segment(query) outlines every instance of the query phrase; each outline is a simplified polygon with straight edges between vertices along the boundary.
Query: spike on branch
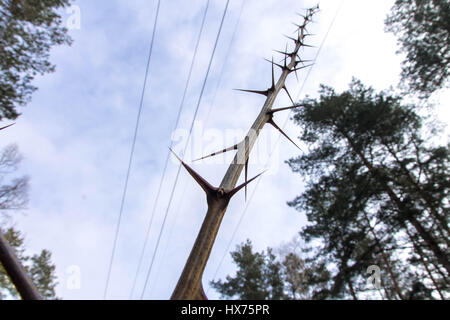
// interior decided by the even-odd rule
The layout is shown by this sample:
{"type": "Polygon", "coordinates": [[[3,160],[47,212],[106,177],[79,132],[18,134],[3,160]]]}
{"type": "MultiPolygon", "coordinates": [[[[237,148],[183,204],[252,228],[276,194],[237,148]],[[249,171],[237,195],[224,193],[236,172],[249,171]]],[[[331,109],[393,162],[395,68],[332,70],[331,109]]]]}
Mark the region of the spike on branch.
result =
{"type": "Polygon", "coordinates": [[[300,45],[303,47],[309,47],[313,48],[315,46],[305,44],[302,39],[300,42],[299,40],[300,45]]]}
{"type": "MultiPolygon", "coordinates": [[[[265,60],[280,68],[282,70],[289,70],[288,68],[275,62],[272,61],[274,60],[263,59],[265,60]]],[[[273,84],[274,86],[274,83],[273,84]]]]}
{"type": "Polygon", "coordinates": [[[276,90],[275,89],[275,84],[274,69],[274,65],[273,56],[272,58],[272,62],[271,60],[272,66],[272,85],[270,89],[272,91],[276,90]]]}
{"type": "Polygon", "coordinates": [[[282,54],[286,56],[293,56],[291,55],[296,54],[295,50],[294,52],[287,52],[287,50],[285,51],[273,50],[276,52],[282,54]]]}
{"type": "Polygon", "coordinates": [[[245,187],[254,180],[263,174],[265,171],[261,173],[253,178],[245,182],[231,190],[228,191],[214,187],[210,184],[194,170],[189,166],[170,148],[169,149],[181,163],[189,173],[194,179],[198,183],[208,196],[216,196],[220,195],[228,201],[238,192],[245,187]]]}
{"type": "Polygon", "coordinates": [[[261,90],[263,91],[257,90],[240,89],[235,89],[233,90],[237,90],[239,91],[252,93],[259,94],[263,95],[267,97],[269,93],[269,90],[261,90]]]}
{"type": "Polygon", "coordinates": [[[241,189],[245,187],[250,183],[266,172],[266,170],[251,179],[238,186],[232,190],[228,192],[227,191],[227,196],[228,194],[230,198],[235,194],[241,190],[241,189]]]}
{"type": "Polygon", "coordinates": [[[212,195],[218,190],[210,184],[194,170],[183,161],[170,147],[169,149],[181,163],[189,173],[205,192],[208,195],[212,195]]]}
{"type": "Polygon", "coordinates": [[[236,144],[231,147],[224,149],[220,151],[214,152],[208,155],[202,157],[198,159],[193,160],[193,162],[199,161],[207,158],[212,157],[216,155],[228,152],[228,151],[237,150],[239,146],[239,144],[236,144]]]}
{"type": "Polygon", "coordinates": [[[302,64],[306,63],[304,62],[310,62],[315,60],[301,60],[299,56],[299,60],[295,61],[295,66],[293,67],[297,67],[297,65],[302,64]]]}
{"type": "Polygon", "coordinates": [[[314,65],[314,63],[312,64],[306,65],[292,69],[293,70],[290,70],[295,72],[302,69],[310,67],[314,65]]]}
{"type": "Polygon", "coordinates": [[[284,85],[283,88],[287,94],[293,105],[295,105],[295,103],[292,98],[289,92],[286,87],[286,85],[284,85]]]}
{"type": "MultiPolygon", "coordinates": [[[[245,163],[245,173],[244,171],[245,179],[245,183],[247,183],[248,179],[248,165],[249,159],[248,157],[245,163]]],[[[247,201],[247,185],[245,185],[245,201],[247,201]]]]}
{"type": "Polygon", "coordinates": [[[298,43],[298,39],[296,39],[292,37],[285,35],[284,34],[285,37],[295,42],[296,43],[298,43]]]}
{"type": "Polygon", "coordinates": [[[295,105],[295,104],[292,106],[279,108],[273,109],[268,111],[267,114],[272,115],[277,112],[283,111],[285,110],[289,110],[301,107],[304,105],[295,105]]]}
{"type": "Polygon", "coordinates": [[[295,105],[293,106],[275,109],[271,110],[267,112],[267,115],[269,115],[269,119],[266,122],[270,124],[276,129],[283,135],[291,142],[301,151],[303,150],[285,133],[274,121],[273,118],[273,114],[280,111],[292,109],[300,107],[302,105],[295,105]]]}
{"type": "Polygon", "coordinates": [[[273,62],[273,56],[271,61],[264,59],[268,61],[272,64],[272,83],[270,88],[266,90],[258,90],[240,89],[233,89],[239,91],[253,93],[263,95],[267,97],[269,96],[269,94],[275,90],[275,86],[274,69],[274,64],[277,65],[277,64],[273,62]]]}
{"type": "Polygon", "coordinates": [[[297,82],[299,82],[298,73],[297,75],[297,70],[294,66],[294,69],[290,70],[290,74],[292,72],[294,72],[297,80],[297,82]]]}
{"type": "Polygon", "coordinates": [[[300,13],[296,12],[296,15],[300,16],[300,17],[306,21],[309,19],[309,13],[308,15],[304,15],[300,13]]]}
{"type": "Polygon", "coordinates": [[[10,124],[0,128],[0,131],[12,126],[16,124],[15,123],[11,123],[13,124],[10,124]]]}
{"type": "Polygon", "coordinates": [[[269,123],[283,135],[291,142],[301,151],[303,150],[287,135],[273,120],[274,119],[269,119],[268,122],[269,123]]]}
{"type": "MultiPolygon", "coordinates": [[[[287,57],[285,54],[284,61],[284,69],[288,69],[287,62],[287,57]]],[[[287,42],[286,45],[285,52],[287,52],[287,42]]]]}
{"type": "Polygon", "coordinates": [[[314,64],[309,64],[311,65],[305,65],[300,67],[296,67],[290,70],[290,72],[294,72],[296,76],[298,82],[298,76],[297,71],[311,66],[314,64]]]}

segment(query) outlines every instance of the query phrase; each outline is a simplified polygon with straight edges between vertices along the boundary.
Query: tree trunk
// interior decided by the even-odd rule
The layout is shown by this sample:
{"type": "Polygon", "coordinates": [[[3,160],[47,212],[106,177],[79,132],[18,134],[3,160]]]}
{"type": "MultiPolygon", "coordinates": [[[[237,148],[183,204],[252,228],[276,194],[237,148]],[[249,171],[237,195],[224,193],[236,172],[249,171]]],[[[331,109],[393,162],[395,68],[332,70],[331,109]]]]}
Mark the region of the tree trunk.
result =
{"type": "Polygon", "coordinates": [[[397,281],[396,277],[393,272],[390,264],[386,256],[382,246],[375,233],[372,227],[365,211],[363,209],[363,213],[368,226],[371,233],[380,250],[380,253],[385,264],[389,274],[392,280],[397,294],[401,300],[404,300],[404,298],[397,281]]]}
{"type": "Polygon", "coordinates": [[[374,168],[370,162],[366,158],[362,152],[357,149],[354,144],[353,141],[346,132],[342,130],[341,133],[347,140],[354,151],[358,156],[369,171],[373,174],[374,178],[378,180],[384,187],[389,197],[397,207],[401,215],[400,219],[405,219],[412,224],[418,233],[429,247],[436,257],[439,262],[446,270],[450,276],[450,263],[447,258],[445,253],[441,250],[435,239],[430,235],[420,223],[420,222],[413,217],[410,213],[407,207],[406,209],[405,203],[401,201],[389,185],[376,173],[374,168]]]}
{"type": "Polygon", "coordinates": [[[413,244],[414,247],[418,254],[423,265],[435,288],[442,300],[446,300],[445,299],[442,293],[439,288],[439,287],[426,262],[421,249],[416,243],[416,242],[411,234],[407,228],[406,227],[406,231],[408,235],[408,236],[413,244]]]}

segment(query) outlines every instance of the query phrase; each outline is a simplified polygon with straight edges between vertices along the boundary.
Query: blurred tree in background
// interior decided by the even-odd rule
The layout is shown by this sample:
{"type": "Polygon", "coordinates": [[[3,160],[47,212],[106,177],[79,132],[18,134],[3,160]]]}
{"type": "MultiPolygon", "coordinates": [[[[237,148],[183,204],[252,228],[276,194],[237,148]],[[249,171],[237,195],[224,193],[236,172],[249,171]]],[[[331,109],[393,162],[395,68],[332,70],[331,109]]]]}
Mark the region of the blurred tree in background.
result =
{"type": "Polygon", "coordinates": [[[67,30],[63,25],[59,10],[69,5],[70,0],[0,0],[0,121],[4,118],[14,120],[20,115],[16,107],[26,105],[32,94],[37,88],[31,84],[36,75],[41,75],[54,71],[55,67],[49,60],[50,49],[56,45],[71,44],[71,39],[67,34],[67,30]]]}
{"type": "Polygon", "coordinates": [[[399,52],[406,54],[406,58],[402,65],[402,86],[410,92],[417,92],[423,97],[427,97],[436,90],[447,86],[448,82],[450,62],[450,2],[447,0],[396,0],[390,14],[386,20],[386,30],[393,33],[397,36],[400,47],[399,52]]]}
{"type": "Polygon", "coordinates": [[[376,296],[383,298],[407,299],[414,290],[417,297],[427,296],[426,292],[433,291],[436,297],[443,297],[449,294],[449,207],[448,199],[450,183],[449,163],[450,159],[449,146],[436,143],[438,136],[423,137],[422,118],[414,112],[415,107],[402,105],[400,97],[385,92],[377,93],[371,88],[367,88],[359,81],[353,80],[348,91],[338,94],[331,88],[322,86],[319,99],[307,98],[300,102],[303,107],[296,112],[294,119],[302,129],[300,139],[309,146],[309,153],[287,161],[292,169],[308,179],[307,190],[288,204],[307,214],[309,224],[302,230],[302,238],[311,245],[312,255],[309,259],[326,261],[331,276],[329,285],[317,292],[315,296],[321,298],[354,298],[376,296]],[[382,288],[368,288],[367,283],[367,268],[372,265],[378,265],[382,271],[382,288]],[[417,293],[422,288],[422,295],[417,293]]]}
{"type": "MultiPolygon", "coordinates": [[[[16,145],[9,145],[3,149],[0,155],[0,219],[0,230],[13,249],[44,299],[56,299],[55,291],[56,283],[55,267],[51,261],[51,253],[47,250],[43,250],[38,254],[30,256],[26,254],[24,237],[21,232],[11,227],[6,227],[11,217],[11,213],[16,211],[25,209],[28,202],[29,180],[27,176],[17,176],[18,166],[22,158],[16,145]]],[[[18,294],[0,263],[0,299],[11,298],[18,298],[18,294]]]]}
{"type": "MultiPolygon", "coordinates": [[[[13,228],[9,228],[2,233],[13,249],[41,295],[43,299],[56,299],[55,287],[57,285],[55,273],[55,267],[51,260],[51,253],[47,250],[42,250],[40,254],[29,256],[25,254],[24,236],[20,232],[13,228]]],[[[2,266],[0,264],[0,300],[8,297],[19,298],[17,291],[5,272],[2,266]]]]}

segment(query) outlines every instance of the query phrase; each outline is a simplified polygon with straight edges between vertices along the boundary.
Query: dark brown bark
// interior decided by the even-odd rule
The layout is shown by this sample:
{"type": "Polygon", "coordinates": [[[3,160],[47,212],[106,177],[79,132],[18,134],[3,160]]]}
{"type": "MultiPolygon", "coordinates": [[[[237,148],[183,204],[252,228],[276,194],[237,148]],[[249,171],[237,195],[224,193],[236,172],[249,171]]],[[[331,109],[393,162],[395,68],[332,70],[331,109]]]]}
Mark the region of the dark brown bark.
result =
{"type": "Polygon", "coordinates": [[[28,275],[12,249],[7,241],[0,232],[0,261],[9,277],[23,300],[40,300],[42,299],[38,291],[28,275]]]}

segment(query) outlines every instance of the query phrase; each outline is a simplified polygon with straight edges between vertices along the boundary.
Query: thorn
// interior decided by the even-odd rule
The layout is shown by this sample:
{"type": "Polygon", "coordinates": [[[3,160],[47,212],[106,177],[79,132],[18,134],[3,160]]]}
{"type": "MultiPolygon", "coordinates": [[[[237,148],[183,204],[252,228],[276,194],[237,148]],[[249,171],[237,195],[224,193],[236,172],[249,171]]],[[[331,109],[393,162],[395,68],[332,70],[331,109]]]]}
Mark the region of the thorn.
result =
{"type": "Polygon", "coordinates": [[[287,94],[293,105],[295,105],[295,103],[292,98],[289,92],[286,87],[286,85],[284,85],[283,88],[287,94]]]}
{"type": "Polygon", "coordinates": [[[10,124],[6,126],[0,128],[0,131],[12,126],[16,124],[15,123],[11,123],[13,124],[10,124]]]}
{"type": "Polygon", "coordinates": [[[259,94],[263,95],[267,97],[269,93],[269,90],[260,91],[258,90],[254,90],[238,89],[233,89],[236,90],[246,92],[259,94]]]}
{"type": "Polygon", "coordinates": [[[308,16],[310,15],[304,15],[296,12],[296,16],[297,15],[304,19],[304,20],[308,20],[308,16]]]}
{"type": "Polygon", "coordinates": [[[303,107],[303,105],[294,105],[292,106],[286,107],[274,109],[268,111],[267,114],[272,115],[277,112],[283,111],[286,110],[294,109],[299,107],[303,107]]]}
{"type": "Polygon", "coordinates": [[[272,91],[276,90],[275,89],[275,84],[274,71],[274,67],[273,56],[272,58],[272,62],[271,60],[272,64],[272,85],[270,89],[272,91]]]}
{"type": "Polygon", "coordinates": [[[263,59],[267,61],[268,61],[268,62],[273,64],[274,65],[275,65],[281,69],[283,69],[283,66],[277,63],[273,62],[273,59],[272,61],[267,59],[263,59]]]}
{"type": "Polygon", "coordinates": [[[273,56],[271,61],[270,61],[266,59],[265,60],[270,62],[272,65],[272,84],[270,88],[266,90],[262,91],[260,90],[256,90],[238,89],[234,89],[240,91],[254,93],[263,95],[267,97],[268,97],[269,93],[274,91],[275,90],[275,86],[274,69],[274,64],[277,64],[273,62],[273,56]]]}
{"type": "Polygon", "coordinates": [[[305,21],[301,26],[300,24],[299,29],[303,29],[302,30],[306,29],[307,23],[307,21],[305,21]]]}
{"type": "Polygon", "coordinates": [[[301,60],[299,56],[298,55],[299,60],[295,61],[295,67],[297,67],[297,65],[301,63],[304,64],[306,62],[310,62],[315,61],[311,59],[307,60],[301,60]]]}
{"type": "Polygon", "coordinates": [[[283,132],[281,128],[277,125],[276,124],[271,117],[268,121],[268,123],[269,123],[273,126],[290,141],[301,151],[303,152],[301,148],[291,139],[287,135],[287,134],[283,132]]]}
{"type": "Polygon", "coordinates": [[[312,64],[306,65],[296,68],[295,68],[290,71],[295,71],[295,72],[302,69],[309,67],[314,65],[314,63],[312,64]]]}
{"type": "MultiPolygon", "coordinates": [[[[284,61],[284,68],[287,69],[288,69],[287,64],[287,57],[285,54],[284,61]]],[[[286,47],[285,52],[287,52],[287,44],[286,42],[286,47]]]]}
{"type": "Polygon", "coordinates": [[[192,176],[205,192],[208,196],[214,193],[217,189],[210,184],[194,170],[189,166],[185,163],[182,160],[170,147],[169,149],[181,163],[189,173],[192,176]]]}
{"type": "Polygon", "coordinates": [[[277,50],[274,50],[275,52],[285,55],[289,56],[290,54],[286,52],[277,50]]]}
{"type": "Polygon", "coordinates": [[[293,52],[289,53],[289,52],[286,51],[288,50],[284,51],[274,50],[276,52],[282,54],[286,56],[291,56],[291,55],[295,53],[293,52]]]}
{"type": "Polygon", "coordinates": [[[309,47],[313,48],[316,46],[304,44],[303,42],[300,42],[300,45],[304,47],[309,47]]]}
{"type": "MultiPolygon", "coordinates": [[[[272,68],[273,70],[273,65],[275,65],[282,70],[286,69],[289,70],[288,68],[284,67],[280,64],[275,62],[272,61],[274,60],[265,59],[265,58],[263,59],[271,63],[272,63],[272,68]]],[[[270,89],[275,89],[275,81],[272,76],[273,83],[272,81],[273,87],[270,89]]]]}
{"type": "Polygon", "coordinates": [[[210,154],[206,156],[204,156],[198,159],[193,160],[193,162],[199,161],[207,158],[212,157],[216,155],[224,153],[230,151],[239,149],[238,148],[239,144],[237,144],[233,146],[210,154]]]}
{"type": "Polygon", "coordinates": [[[299,81],[298,74],[297,73],[297,69],[295,68],[290,71],[291,73],[292,71],[296,74],[295,75],[298,83],[299,81]]]}
{"type": "Polygon", "coordinates": [[[246,182],[245,189],[245,201],[247,201],[247,186],[248,170],[248,165],[249,159],[248,157],[245,163],[245,184],[246,182]]]}
{"type": "Polygon", "coordinates": [[[243,188],[245,187],[254,180],[258,178],[260,176],[268,170],[266,170],[264,171],[253,178],[236,187],[232,190],[227,193],[230,198],[239,191],[243,188]]]}
{"type": "Polygon", "coordinates": [[[296,43],[298,43],[298,39],[296,39],[286,35],[284,35],[285,37],[295,42],[296,43]]]}

